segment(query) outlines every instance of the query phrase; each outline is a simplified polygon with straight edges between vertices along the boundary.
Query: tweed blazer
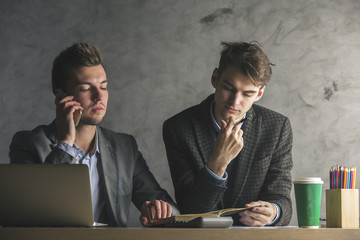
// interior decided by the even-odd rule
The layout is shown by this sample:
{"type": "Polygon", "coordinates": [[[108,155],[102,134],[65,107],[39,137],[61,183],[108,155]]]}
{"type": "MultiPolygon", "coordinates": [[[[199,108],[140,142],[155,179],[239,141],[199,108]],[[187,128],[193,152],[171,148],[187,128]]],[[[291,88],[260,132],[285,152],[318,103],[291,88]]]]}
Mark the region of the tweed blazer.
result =
{"type": "MultiPolygon", "coordinates": [[[[173,206],[173,212],[178,213],[176,205],[166,191],[161,188],[150,171],[144,159],[138,149],[135,139],[130,135],[115,132],[98,126],[96,130],[98,135],[101,167],[104,187],[105,207],[107,223],[111,225],[126,227],[128,220],[131,201],[140,210],[144,202],[157,199],[166,201],[173,206]]],[[[58,141],[56,135],[56,127],[55,122],[47,126],[43,125],[36,128],[31,131],[22,131],[15,134],[12,141],[9,154],[11,163],[41,163],[60,164],[75,163],[76,159],[64,151],[59,148],[55,147],[58,141]]]]}
{"type": "MultiPolygon", "coordinates": [[[[237,157],[233,161],[227,184],[216,184],[209,180],[203,172],[205,165],[211,154],[218,133],[216,131],[212,122],[210,112],[210,106],[214,98],[213,94],[202,102],[179,113],[164,122],[163,129],[163,137],[174,186],[176,199],[181,213],[193,213],[206,212],[224,208],[243,207],[247,203],[254,201],[261,200],[278,204],[281,210],[281,214],[275,225],[288,225],[292,215],[292,207],[290,195],[292,184],[291,180],[292,158],[292,132],[290,123],[288,118],[278,113],[254,104],[247,114],[247,118],[242,127],[243,132],[244,146],[237,157]]],[[[234,223],[240,224],[237,216],[234,223]]]]}

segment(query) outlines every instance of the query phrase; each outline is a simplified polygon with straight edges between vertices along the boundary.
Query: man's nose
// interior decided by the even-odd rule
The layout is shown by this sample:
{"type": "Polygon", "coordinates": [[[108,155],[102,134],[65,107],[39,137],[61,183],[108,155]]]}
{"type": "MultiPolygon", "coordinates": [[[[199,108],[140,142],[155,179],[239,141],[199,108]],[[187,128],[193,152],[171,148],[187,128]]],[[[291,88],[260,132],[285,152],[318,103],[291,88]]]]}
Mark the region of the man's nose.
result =
{"type": "Polygon", "coordinates": [[[234,93],[232,96],[232,103],[234,106],[239,105],[243,97],[241,92],[236,92],[238,93],[234,93]]]}
{"type": "Polygon", "coordinates": [[[97,101],[95,102],[102,100],[104,97],[104,95],[101,91],[101,89],[97,88],[93,90],[93,97],[94,101],[97,101]]]}

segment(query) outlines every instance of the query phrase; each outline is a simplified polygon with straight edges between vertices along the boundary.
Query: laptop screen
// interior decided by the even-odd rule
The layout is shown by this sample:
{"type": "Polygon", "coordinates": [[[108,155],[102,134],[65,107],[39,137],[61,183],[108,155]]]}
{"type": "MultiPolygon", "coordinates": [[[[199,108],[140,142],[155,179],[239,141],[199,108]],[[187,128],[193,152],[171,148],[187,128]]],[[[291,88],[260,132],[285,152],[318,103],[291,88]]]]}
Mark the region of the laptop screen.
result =
{"type": "Polygon", "coordinates": [[[47,164],[0,164],[0,225],[5,226],[93,226],[93,217],[89,177],[89,171],[87,165],[57,164],[59,165],[47,164]]]}

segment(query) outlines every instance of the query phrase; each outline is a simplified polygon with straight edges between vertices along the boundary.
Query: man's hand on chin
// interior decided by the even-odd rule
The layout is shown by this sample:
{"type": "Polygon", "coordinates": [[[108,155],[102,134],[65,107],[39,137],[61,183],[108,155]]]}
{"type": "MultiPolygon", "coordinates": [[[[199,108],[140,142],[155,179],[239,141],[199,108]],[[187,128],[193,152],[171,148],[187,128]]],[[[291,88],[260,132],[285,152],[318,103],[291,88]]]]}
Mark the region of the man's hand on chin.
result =
{"type": "Polygon", "coordinates": [[[245,204],[245,208],[251,208],[251,210],[246,210],[239,213],[240,217],[240,222],[247,226],[256,227],[261,227],[272,222],[275,218],[277,214],[277,210],[276,206],[268,202],[264,201],[255,201],[257,202],[252,202],[248,204],[245,204]]]}

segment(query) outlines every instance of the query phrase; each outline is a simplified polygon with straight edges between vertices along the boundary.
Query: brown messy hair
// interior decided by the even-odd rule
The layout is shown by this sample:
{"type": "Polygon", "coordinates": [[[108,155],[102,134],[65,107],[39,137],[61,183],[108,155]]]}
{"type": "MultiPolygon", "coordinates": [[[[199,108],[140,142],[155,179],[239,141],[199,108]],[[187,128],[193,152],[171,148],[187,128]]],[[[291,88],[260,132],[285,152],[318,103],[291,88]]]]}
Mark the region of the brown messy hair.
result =
{"type": "Polygon", "coordinates": [[[272,73],[271,66],[275,66],[269,60],[266,54],[262,51],[259,42],[253,41],[249,43],[245,42],[222,42],[223,47],[219,64],[219,78],[226,69],[230,64],[241,71],[241,73],[248,77],[253,84],[261,88],[265,86],[269,81],[271,77],[272,73]]]}
{"type": "Polygon", "coordinates": [[[99,50],[95,45],[85,42],[77,42],[71,46],[61,52],[55,59],[53,63],[52,74],[52,90],[55,95],[56,89],[62,89],[66,93],[66,88],[68,80],[72,77],[72,74],[75,69],[86,66],[89,67],[96,66],[100,64],[103,65],[103,60],[99,50]]]}

